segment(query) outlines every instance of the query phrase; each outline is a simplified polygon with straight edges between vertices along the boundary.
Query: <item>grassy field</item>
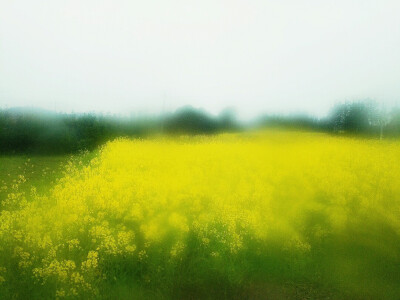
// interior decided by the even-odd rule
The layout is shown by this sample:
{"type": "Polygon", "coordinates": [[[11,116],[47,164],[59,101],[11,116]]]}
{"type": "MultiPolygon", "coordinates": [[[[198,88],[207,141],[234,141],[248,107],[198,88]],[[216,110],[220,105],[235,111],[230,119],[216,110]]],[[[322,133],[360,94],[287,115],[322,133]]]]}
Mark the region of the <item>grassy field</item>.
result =
{"type": "Polygon", "coordinates": [[[33,156],[19,155],[17,156],[7,155],[5,156],[0,156],[0,181],[1,189],[0,194],[2,199],[4,199],[12,188],[12,185],[20,179],[19,176],[24,176],[26,181],[25,184],[19,185],[19,189],[25,193],[29,193],[32,187],[34,187],[40,192],[46,192],[49,187],[54,184],[56,179],[62,174],[63,165],[67,162],[68,158],[67,156],[33,156]]]}
{"type": "Polygon", "coordinates": [[[85,152],[74,156],[72,155],[59,155],[55,156],[37,155],[32,156],[26,155],[0,155],[0,199],[5,199],[12,189],[12,186],[18,182],[18,190],[28,196],[32,188],[35,188],[38,193],[44,193],[48,192],[50,187],[54,185],[59,178],[63,176],[66,164],[69,162],[85,164],[96,155],[96,152],[90,153],[85,152]],[[22,182],[21,180],[21,176],[23,176],[22,182]]]}
{"type": "Polygon", "coordinates": [[[135,299],[394,299],[400,299],[400,142],[342,138],[315,133],[280,131],[266,131],[203,137],[157,138],[145,140],[120,139],[107,143],[100,151],[73,157],[0,157],[1,206],[0,225],[0,297],[22,299],[80,298],[135,299]]]}

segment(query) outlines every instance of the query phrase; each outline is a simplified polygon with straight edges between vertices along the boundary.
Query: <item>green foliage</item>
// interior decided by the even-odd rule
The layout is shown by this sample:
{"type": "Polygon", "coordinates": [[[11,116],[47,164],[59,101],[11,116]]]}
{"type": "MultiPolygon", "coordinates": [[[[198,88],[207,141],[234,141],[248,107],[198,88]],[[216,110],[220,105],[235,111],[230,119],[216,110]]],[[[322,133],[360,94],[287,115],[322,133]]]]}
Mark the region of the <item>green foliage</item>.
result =
{"type": "MultiPolygon", "coordinates": [[[[92,150],[107,141],[120,136],[129,137],[145,137],[156,133],[169,134],[187,134],[191,135],[238,131],[246,127],[237,122],[234,110],[229,108],[224,110],[216,117],[209,114],[203,110],[187,106],[172,113],[156,117],[137,118],[92,114],[61,114],[39,110],[17,109],[0,110],[0,153],[27,153],[54,154],[75,153],[81,150],[92,150]]],[[[275,127],[291,129],[299,129],[344,134],[383,137],[395,137],[400,136],[400,109],[395,109],[390,112],[386,112],[379,109],[376,103],[371,101],[357,101],[335,105],[328,117],[319,119],[305,114],[285,115],[264,115],[255,122],[256,127],[275,127]]]]}
{"type": "Polygon", "coordinates": [[[226,131],[238,129],[238,126],[234,117],[229,111],[223,111],[217,119],[204,111],[187,106],[177,110],[174,114],[166,116],[163,122],[163,129],[168,133],[200,134],[210,134],[222,131],[226,131]]]}
{"type": "Polygon", "coordinates": [[[390,113],[389,120],[386,124],[385,129],[387,135],[392,136],[400,136],[400,110],[399,108],[395,110],[394,110],[390,113]]]}
{"type": "Polygon", "coordinates": [[[279,115],[267,115],[262,117],[258,120],[257,125],[264,127],[276,127],[290,129],[298,129],[313,130],[318,131],[326,129],[325,121],[306,115],[298,114],[296,115],[291,115],[287,116],[279,115]]]}
{"type": "Polygon", "coordinates": [[[400,136],[400,109],[394,109],[390,112],[384,111],[378,107],[378,103],[368,100],[342,103],[335,105],[328,116],[320,119],[307,115],[301,114],[285,116],[281,115],[267,115],[260,118],[257,123],[257,126],[266,127],[275,127],[293,129],[301,129],[326,132],[330,133],[355,135],[377,137],[396,137],[400,136]]]}
{"type": "Polygon", "coordinates": [[[73,153],[83,150],[92,150],[107,141],[120,136],[131,137],[143,137],[156,133],[165,133],[174,134],[178,133],[191,134],[210,134],[225,131],[239,130],[239,126],[232,114],[226,111],[218,118],[209,115],[203,111],[189,107],[185,107],[171,114],[159,117],[133,118],[92,114],[60,114],[46,111],[21,109],[0,110],[0,153],[27,153],[56,154],[73,153]]]}
{"type": "Polygon", "coordinates": [[[336,106],[331,113],[330,120],[331,125],[334,132],[344,132],[360,134],[376,134],[379,130],[380,122],[379,118],[378,109],[375,103],[368,101],[362,102],[350,102],[342,104],[336,106]]]}

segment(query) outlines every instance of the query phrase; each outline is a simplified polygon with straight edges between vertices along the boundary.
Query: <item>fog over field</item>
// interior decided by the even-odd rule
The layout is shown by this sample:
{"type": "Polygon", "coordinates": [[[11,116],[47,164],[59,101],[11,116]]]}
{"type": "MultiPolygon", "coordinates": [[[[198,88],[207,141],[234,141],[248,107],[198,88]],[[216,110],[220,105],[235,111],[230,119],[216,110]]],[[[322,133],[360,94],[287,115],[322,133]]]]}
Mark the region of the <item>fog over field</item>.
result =
{"type": "Polygon", "coordinates": [[[59,111],[76,112],[93,111],[119,113],[156,113],[173,110],[187,104],[215,113],[228,106],[236,108],[240,118],[250,118],[262,112],[306,112],[319,116],[325,115],[336,102],[369,98],[389,106],[398,105],[400,94],[400,17],[400,2],[396,0],[276,1],[238,1],[226,0],[184,1],[180,0],[160,1],[97,0],[77,1],[18,0],[0,2],[0,107],[32,106],[59,111]]]}

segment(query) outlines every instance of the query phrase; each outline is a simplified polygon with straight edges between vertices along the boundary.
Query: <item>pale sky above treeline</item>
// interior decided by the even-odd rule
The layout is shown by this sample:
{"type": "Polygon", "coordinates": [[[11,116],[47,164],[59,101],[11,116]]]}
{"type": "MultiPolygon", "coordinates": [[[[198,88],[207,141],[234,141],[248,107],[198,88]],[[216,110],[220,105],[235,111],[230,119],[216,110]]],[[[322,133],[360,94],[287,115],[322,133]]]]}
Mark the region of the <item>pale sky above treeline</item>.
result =
{"type": "Polygon", "coordinates": [[[156,113],[173,110],[185,104],[203,108],[212,113],[217,113],[225,107],[234,107],[241,118],[249,118],[265,112],[277,113],[304,112],[321,116],[326,114],[336,102],[369,98],[388,106],[400,104],[400,0],[292,0],[270,1],[205,0],[199,1],[175,0],[162,1],[102,0],[17,0],[0,2],[0,107],[28,106],[67,112],[95,111],[99,112],[122,113],[134,111],[142,113],[156,113]]]}

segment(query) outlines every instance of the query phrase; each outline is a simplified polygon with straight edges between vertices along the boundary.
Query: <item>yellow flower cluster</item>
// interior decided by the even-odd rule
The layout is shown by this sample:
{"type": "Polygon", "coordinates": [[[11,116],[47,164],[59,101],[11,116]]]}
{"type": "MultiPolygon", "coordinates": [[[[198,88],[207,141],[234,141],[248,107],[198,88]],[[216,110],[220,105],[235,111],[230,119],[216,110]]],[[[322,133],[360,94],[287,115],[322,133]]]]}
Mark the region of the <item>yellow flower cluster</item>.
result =
{"type": "MultiPolygon", "coordinates": [[[[39,285],[47,286],[52,296],[57,298],[98,294],[100,283],[117,275],[109,270],[111,262],[128,261],[144,265],[157,253],[164,261],[177,262],[188,249],[189,241],[195,239],[204,256],[213,259],[237,255],[255,245],[279,244],[281,250],[301,255],[312,250],[314,243],[333,233],[338,234],[346,229],[350,222],[361,221],[366,216],[383,216],[385,224],[400,234],[400,146],[398,142],[349,139],[311,133],[270,131],[220,135],[212,137],[157,138],[146,140],[120,139],[107,143],[89,165],[83,167],[73,163],[67,165],[64,177],[44,197],[33,192],[28,201],[25,194],[16,191],[3,200],[0,218],[0,267],[0,286],[4,286],[12,276],[6,271],[12,269],[39,285]]],[[[24,181],[22,176],[15,184],[24,181]]]]}

